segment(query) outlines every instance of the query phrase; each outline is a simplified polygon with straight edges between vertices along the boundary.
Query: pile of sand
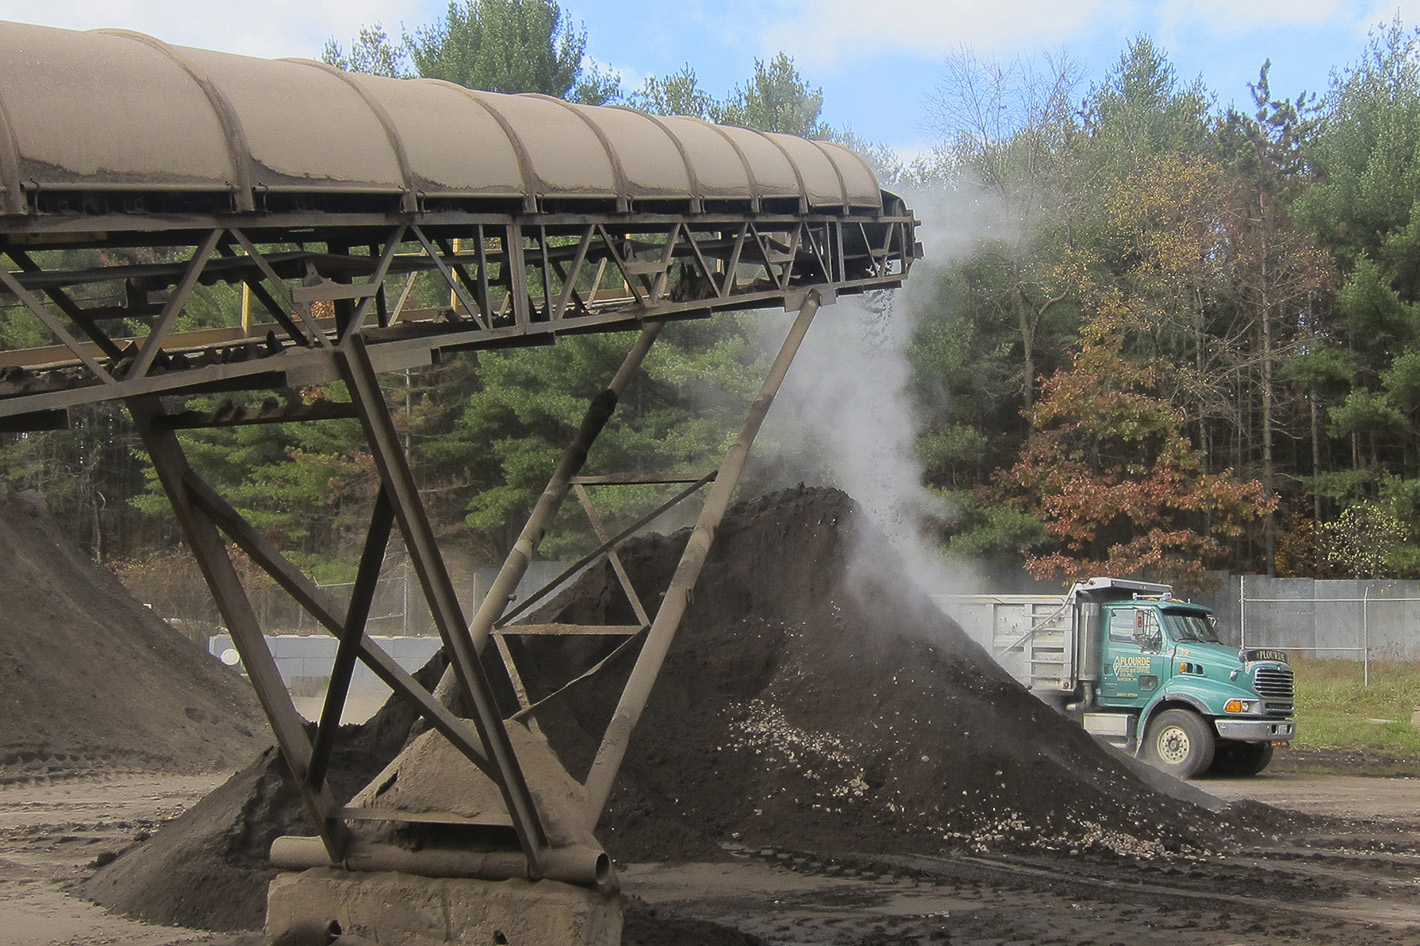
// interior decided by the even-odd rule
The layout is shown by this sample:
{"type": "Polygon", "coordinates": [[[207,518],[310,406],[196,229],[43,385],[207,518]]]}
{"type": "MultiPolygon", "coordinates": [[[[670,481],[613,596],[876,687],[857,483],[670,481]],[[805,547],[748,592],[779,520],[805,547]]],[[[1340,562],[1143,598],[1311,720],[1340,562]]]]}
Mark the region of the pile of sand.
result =
{"type": "Polygon", "coordinates": [[[5,575],[5,605],[0,615],[0,783],[120,771],[203,772],[240,765],[271,742],[266,725],[248,684],[135,600],[112,575],[92,562],[66,538],[37,502],[0,497],[0,574],[5,575]]]}
{"type": "MultiPolygon", "coordinates": [[[[220,930],[258,929],[264,923],[267,883],[276,876],[268,857],[272,842],[281,835],[309,835],[315,833],[286,765],[273,747],[145,842],[136,845],[80,885],[81,894],[120,913],[162,924],[220,930]]],[[[344,801],[364,786],[403,745],[415,719],[414,711],[393,701],[376,718],[361,726],[343,726],[328,776],[332,791],[344,801]]],[[[442,669],[442,659],[438,658],[416,676],[427,686],[432,686],[442,669]]]]}
{"type": "MultiPolygon", "coordinates": [[[[632,744],[598,836],[619,861],[714,858],[729,844],[821,852],[938,852],[986,847],[1101,849],[1139,855],[1206,844],[1217,823],[1206,812],[1152,791],[1075,726],[1033,698],[933,606],[927,596],[883,580],[895,573],[886,548],[872,554],[884,568],[860,568],[854,544],[870,540],[850,499],[837,491],[800,488],[739,505],[727,518],[632,744]]],[[[101,902],[155,920],[216,928],[259,926],[269,840],[282,830],[310,834],[277,762],[265,759],[89,881],[86,891],[101,902]]],[[[582,779],[620,688],[625,667],[572,689],[538,716],[572,775],[582,779]]],[[[589,573],[534,620],[631,624],[631,612],[608,567],[589,573]]],[[[584,638],[528,638],[519,663],[535,698],[569,677],[609,645],[584,638]]],[[[338,759],[334,779],[348,792],[391,758],[408,730],[409,712],[389,706],[353,738],[360,748],[338,759]]],[[[688,536],[685,532],[632,542],[622,556],[649,609],[657,604],[688,536]]]]}

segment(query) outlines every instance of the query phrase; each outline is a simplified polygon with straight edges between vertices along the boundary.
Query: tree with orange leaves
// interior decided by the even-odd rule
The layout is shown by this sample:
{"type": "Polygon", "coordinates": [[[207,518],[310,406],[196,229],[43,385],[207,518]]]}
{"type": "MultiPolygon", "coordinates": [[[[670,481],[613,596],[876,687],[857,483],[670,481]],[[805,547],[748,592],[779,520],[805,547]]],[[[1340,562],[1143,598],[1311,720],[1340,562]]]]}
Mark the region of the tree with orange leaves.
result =
{"type": "Polygon", "coordinates": [[[1184,433],[1184,414],[1157,395],[1157,367],[1149,361],[1132,361],[1122,354],[1119,336],[1088,324],[1071,364],[1043,384],[1041,398],[1028,415],[1033,430],[1018,463],[1004,475],[1002,484],[1018,509],[1038,517],[1051,540],[1046,548],[1027,551],[1027,567],[1039,579],[1058,575],[1070,581],[1092,575],[1159,575],[1183,584],[1198,583],[1211,563],[1226,551],[1224,541],[1242,535],[1245,524],[1265,514],[1271,508],[1260,482],[1240,480],[1229,472],[1209,474],[1184,433]]]}

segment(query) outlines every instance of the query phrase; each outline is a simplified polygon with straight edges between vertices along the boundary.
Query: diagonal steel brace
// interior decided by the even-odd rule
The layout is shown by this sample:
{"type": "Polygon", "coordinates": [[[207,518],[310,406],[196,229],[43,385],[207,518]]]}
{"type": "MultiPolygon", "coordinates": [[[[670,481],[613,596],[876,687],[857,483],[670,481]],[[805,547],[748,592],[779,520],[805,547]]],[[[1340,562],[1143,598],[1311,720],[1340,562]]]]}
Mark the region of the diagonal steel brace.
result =
{"type": "Polygon", "coordinates": [[[475,724],[496,774],[499,788],[528,863],[530,877],[541,877],[547,848],[546,835],[487,678],[469,634],[454,588],[415,484],[362,336],[352,333],[336,350],[338,367],[355,405],[384,488],[388,493],[407,550],[432,613],[459,686],[473,708],[475,724]]]}

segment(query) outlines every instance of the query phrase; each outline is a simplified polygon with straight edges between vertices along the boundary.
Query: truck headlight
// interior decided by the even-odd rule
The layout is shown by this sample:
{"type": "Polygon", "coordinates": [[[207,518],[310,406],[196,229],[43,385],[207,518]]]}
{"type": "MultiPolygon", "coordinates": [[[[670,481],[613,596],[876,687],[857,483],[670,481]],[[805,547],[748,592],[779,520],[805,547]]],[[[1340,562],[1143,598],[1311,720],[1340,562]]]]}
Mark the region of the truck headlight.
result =
{"type": "Polygon", "coordinates": [[[1255,699],[1235,699],[1228,700],[1224,706],[1224,712],[1232,714],[1253,714],[1257,713],[1260,705],[1260,701],[1255,699]]]}

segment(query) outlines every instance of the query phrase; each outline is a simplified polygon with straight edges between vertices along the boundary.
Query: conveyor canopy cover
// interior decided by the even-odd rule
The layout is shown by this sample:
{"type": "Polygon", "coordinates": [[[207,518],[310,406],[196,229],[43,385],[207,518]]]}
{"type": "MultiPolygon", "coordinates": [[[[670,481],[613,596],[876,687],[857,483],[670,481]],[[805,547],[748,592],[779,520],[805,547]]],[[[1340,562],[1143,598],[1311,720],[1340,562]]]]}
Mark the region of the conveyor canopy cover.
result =
{"type": "Polygon", "coordinates": [[[392,195],[407,209],[428,198],[520,200],[527,210],[550,198],[611,202],[623,210],[645,201],[757,205],[766,200],[794,200],[805,210],[828,212],[881,211],[883,199],[872,173],[860,156],[836,144],[712,124],[695,118],[653,116],[627,108],[582,106],[540,95],[506,95],[470,90],[441,80],[388,78],[343,72],[323,63],[303,60],[267,60],[170,45],[137,33],[113,30],[79,32],[14,23],[0,24],[0,175],[5,213],[27,213],[26,191],[98,191],[229,192],[237,210],[258,208],[263,193],[392,195]]]}

